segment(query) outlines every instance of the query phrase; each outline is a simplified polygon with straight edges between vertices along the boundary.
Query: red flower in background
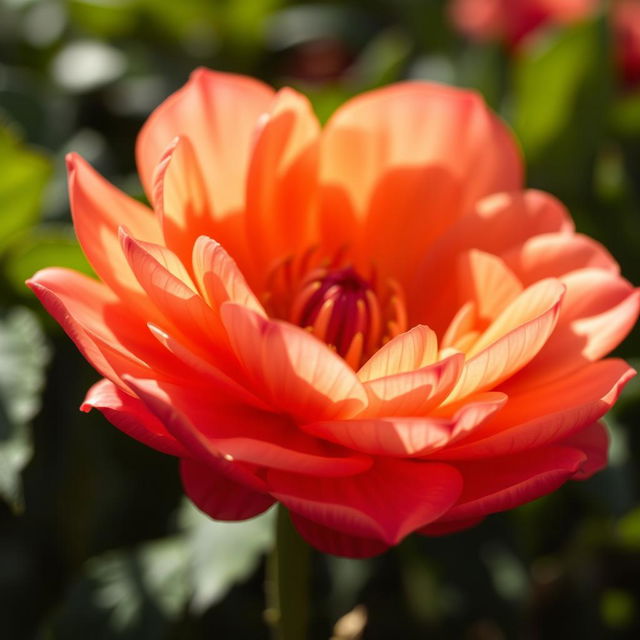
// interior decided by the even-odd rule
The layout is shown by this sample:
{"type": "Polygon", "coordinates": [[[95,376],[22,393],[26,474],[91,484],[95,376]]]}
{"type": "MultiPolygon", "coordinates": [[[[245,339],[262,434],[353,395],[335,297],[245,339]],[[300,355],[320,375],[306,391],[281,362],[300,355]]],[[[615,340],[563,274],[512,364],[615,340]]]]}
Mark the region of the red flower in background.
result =
{"type": "Polygon", "coordinates": [[[607,435],[599,421],[634,371],[620,359],[602,359],[629,331],[638,315],[638,292],[619,275],[618,265],[601,245],[575,232],[570,216],[559,202],[543,192],[523,190],[521,158],[508,131],[475,93],[432,84],[405,83],[367,93],[343,105],[322,131],[306,98],[287,88],[278,93],[250,78],[201,70],[152,114],[137,140],[138,167],[152,209],[119,192],[74,154],[68,159],[71,206],[78,239],[101,281],[55,267],[37,273],[29,284],[104,379],[90,389],[82,408],[97,408],[119,428],[148,445],[180,458],[184,490],[201,509],[218,519],[249,519],[279,500],[290,510],[295,526],[308,541],[322,550],[349,556],[376,555],[413,532],[436,534],[468,527],[490,514],[522,504],[554,490],[570,478],[587,478],[606,463],[607,435]]]}
{"type": "Polygon", "coordinates": [[[640,0],[619,0],[614,6],[613,17],[616,51],[616,55],[618,66],[622,71],[623,79],[627,86],[634,86],[640,83],[640,0]]]}

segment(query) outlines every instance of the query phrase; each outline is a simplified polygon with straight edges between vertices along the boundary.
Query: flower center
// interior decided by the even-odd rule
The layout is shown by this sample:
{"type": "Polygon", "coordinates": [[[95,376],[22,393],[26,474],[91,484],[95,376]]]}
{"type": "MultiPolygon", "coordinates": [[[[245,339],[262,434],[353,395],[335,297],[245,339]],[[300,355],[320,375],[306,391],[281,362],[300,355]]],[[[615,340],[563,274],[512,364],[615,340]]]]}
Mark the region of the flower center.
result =
{"type": "Polygon", "coordinates": [[[406,329],[406,312],[400,289],[394,281],[388,280],[380,287],[375,273],[367,280],[349,264],[343,265],[340,254],[330,261],[317,262],[314,251],[309,251],[296,259],[288,259],[282,263],[271,273],[265,303],[271,315],[283,318],[308,330],[315,336],[329,345],[355,369],[370,357],[382,344],[406,329]]]}

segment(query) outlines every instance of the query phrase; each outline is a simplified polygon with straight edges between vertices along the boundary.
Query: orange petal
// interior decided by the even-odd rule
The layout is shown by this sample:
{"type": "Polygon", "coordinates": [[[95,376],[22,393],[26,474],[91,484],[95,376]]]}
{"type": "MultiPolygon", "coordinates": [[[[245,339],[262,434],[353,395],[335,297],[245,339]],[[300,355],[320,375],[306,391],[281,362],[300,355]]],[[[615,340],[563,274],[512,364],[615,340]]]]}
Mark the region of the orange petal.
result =
{"type": "Polygon", "coordinates": [[[275,501],[272,497],[265,493],[258,492],[233,478],[223,471],[232,465],[222,459],[219,464],[212,464],[210,460],[207,464],[191,459],[182,459],[180,466],[180,473],[185,492],[199,509],[216,520],[229,521],[245,520],[254,517],[269,508],[275,501]]]}
{"type": "Polygon", "coordinates": [[[313,435],[361,452],[372,455],[407,457],[423,457],[443,448],[454,438],[459,437],[480,425],[503,406],[506,396],[498,393],[488,393],[478,396],[476,401],[472,401],[458,409],[453,417],[385,417],[357,418],[349,420],[317,422],[301,426],[303,430],[313,435]]]}
{"type": "Polygon", "coordinates": [[[218,310],[223,303],[229,301],[238,303],[266,318],[266,313],[258,300],[249,287],[243,275],[233,260],[219,243],[205,236],[198,238],[193,248],[193,269],[198,287],[204,298],[214,310],[218,310]]]}
{"type": "Polygon", "coordinates": [[[573,476],[579,472],[587,460],[586,454],[578,449],[554,445],[498,458],[491,458],[475,461],[466,461],[455,466],[464,477],[464,488],[456,505],[448,511],[443,521],[454,521],[467,520],[510,509],[552,492],[573,476]]]}
{"type": "MultiPolygon", "coordinates": [[[[150,300],[161,313],[172,324],[173,330],[198,353],[213,349],[221,353],[222,358],[225,354],[226,335],[218,317],[194,290],[194,285],[182,279],[185,275],[179,270],[171,270],[166,267],[176,267],[180,262],[174,255],[172,259],[164,259],[163,264],[144,246],[121,230],[122,248],[133,272],[150,300]]],[[[156,246],[155,256],[160,250],[165,257],[172,252],[156,246]]]]}
{"type": "Polygon", "coordinates": [[[475,392],[493,388],[530,362],[541,349],[551,334],[556,324],[564,288],[557,280],[549,279],[535,284],[523,292],[489,327],[480,337],[470,353],[475,354],[466,363],[456,386],[447,400],[449,403],[475,392]]]}
{"type": "Polygon", "coordinates": [[[127,309],[105,285],[82,274],[65,269],[49,268],[39,272],[27,283],[51,315],[57,320],[85,357],[103,376],[123,386],[121,374],[148,375],[151,370],[146,362],[140,359],[140,354],[159,372],[166,374],[167,370],[175,369],[175,362],[167,354],[157,350],[157,346],[146,340],[148,334],[139,320],[129,314],[127,309]]]}
{"type": "Polygon", "coordinates": [[[522,181],[521,158],[513,140],[506,128],[488,109],[480,97],[472,92],[434,84],[414,82],[398,84],[366,93],[348,102],[334,113],[323,131],[321,159],[321,215],[324,243],[333,249],[358,237],[357,229],[363,224],[362,255],[374,255],[383,272],[392,272],[402,282],[413,270],[424,250],[453,222],[469,210],[480,198],[497,191],[519,189],[522,181]]]}
{"type": "Polygon", "coordinates": [[[640,291],[614,273],[597,269],[583,269],[570,273],[560,279],[568,290],[561,306],[557,327],[548,342],[531,364],[509,383],[509,392],[539,384],[566,374],[587,363],[605,356],[621,342],[633,327],[637,319],[640,306],[640,291]]]}
{"type": "Polygon", "coordinates": [[[123,432],[146,445],[165,453],[177,456],[187,455],[185,448],[168,432],[162,424],[146,407],[140,400],[121,390],[108,380],[103,379],[90,388],[81,407],[82,411],[87,412],[94,408],[98,409],[108,420],[123,432]]]}
{"type": "Polygon", "coordinates": [[[253,466],[278,469],[299,474],[332,477],[360,474],[371,466],[370,458],[349,451],[339,446],[312,438],[303,433],[284,416],[259,410],[246,405],[231,403],[224,397],[207,397],[203,389],[194,389],[165,382],[125,378],[128,383],[149,408],[165,425],[167,429],[191,451],[206,463],[223,459],[229,462],[248,463],[253,466]]]}
{"type": "Polygon", "coordinates": [[[473,249],[460,255],[458,261],[459,298],[462,304],[470,301],[474,303],[476,312],[480,319],[492,321],[522,292],[523,288],[519,280],[500,258],[491,254],[473,249]]]}
{"type": "Polygon", "coordinates": [[[522,282],[526,285],[548,277],[559,277],[575,270],[588,267],[602,269],[618,275],[620,267],[604,247],[596,241],[581,234],[549,233],[533,237],[522,244],[509,250],[503,257],[505,262],[522,282]]]}
{"type": "Polygon", "coordinates": [[[267,320],[250,310],[237,304],[229,302],[222,306],[222,318],[237,356],[244,365],[252,381],[264,391],[264,396],[276,410],[281,411],[305,421],[312,419],[331,419],[340,416],[347,417],[356,413],[367,404],[366,393],[352,369],[337,355],[305,330],[285,322],[267,320]]]}
{"type": "Polygon", "coordinates": [[[461,489],[461,481],[458,473],[452,466],[436,463],[421,463],[380,457],[369,471],[349,478],[314,478],[274,471],[268,471],[267,480],[271,493],[294,513],[325,527],[353,536],[377,540],[390,545],[396,544],[413,531],[442,516],[459,497],[461,489]]]}
{"type": "Polygon", "coordinates": [[[598,421],[567,438],[560,444],[580,450],[587,456],[587,460],[574,475],[572,479],[579,480],[589,479],[592,475],[606,467],[608,461],[609,435],[606,426],[598,421]]]}
{"type": "Polygon", "coordinates": [[[623,360],[604,360],[586,366],[572,374],[537,388],[511,396],[504,408],[487,423],[473,431],[470,436],[444,451],[438,453],[438,457],[449,460],[497,456],[528,450],[532,448],[562,440],[602,417],[614,404],[622,389],[635,372],[623,360]]]}
{"type": "Polygon", "coordinates": [[[75,154],[70,154],[67,158],[70,203],[76,234],[86,256],[100,278],[122,297],[131,299],[141,310],[148,306],[145,295],[129,267],[121,251],[118,236],[119,227],[124,225],[137,237],[144,241],[161,242],[161,232],[155,216],[148,208],[118,190],[102,178],[81,158],[75,154]]]}
{"type": "Polygon", "coordinates": [[[359,379],[364,382],[396,374],[413,371],[434,363],[437,359],[438,349],[436,334],[430,328],[423,325],[418,325],[394,338],[382,347],[362,366],[358,372],[359,379]]]}
{"type": "Polygon", "coordinates": [[[369,405],[359,417],[384,415],[399,416],[425,415],[447,397],[459,378],[464,362],[464,354],[456,353],[433,364],[408,372],[395,374],[365,382],[364,386],[369,396],[369,405]]]}
{"type": "Polygon", "coordinates": [[[250,163],[247,185],[247,232],[252,254],[256,264],[263,268],[268,267],[276,260],[300,253],[317,239],[314,211],[317,183],[318,147],[320,127],[309,102],[305,97],[291,89],[284,89],[277,93],[273,106],[258,135],[250,163]]]}
{"type": "Polygon", "coordinates": [[[425,322],[439,333],[445,331],[459,307],[457,292],[450,284],[450,279],[443,278],[442,274],[455,272],[459,255],[464,252],[473,249],[500,256],[514,247],[519,246],[530,237],[544,233],[559,232],[570,234],[573,230],[573,223],[565,207],[554,197],[543,192],[530,190],[508,193],[501,193],[490,196],[480,201],[469,214],[454,224],[428,251],[406,291],[411,318],[416,318],[415,322],[425,322]]]}

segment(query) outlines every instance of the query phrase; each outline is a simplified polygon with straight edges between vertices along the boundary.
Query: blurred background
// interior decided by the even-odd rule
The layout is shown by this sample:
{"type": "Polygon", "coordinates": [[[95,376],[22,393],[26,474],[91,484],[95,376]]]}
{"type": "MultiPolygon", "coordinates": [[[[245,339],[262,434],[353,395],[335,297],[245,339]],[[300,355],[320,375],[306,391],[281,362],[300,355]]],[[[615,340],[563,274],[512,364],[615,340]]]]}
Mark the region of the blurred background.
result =
{"type": "MultiPolygon", "coordinates": [[[[41,266],[60,265],[91,272],[73,237],[67,201],[64,154],[75,149],[114,183],[136,197],[142,194],[134,169],[134,137],[149,112],[201,65],[257,76],[276,86],[293,85],[309,95],[321,120],[353,94],[401,79],[428,79],[477,89],[514,129],[526,156],[528,185],[548,190],[568,204],[579,229],[602,241],[618,259],[627,278],[640,284],[640,0],[572,2],[588,9],[560,19],[536,13],[513,27],[475,15],[472,8],[493,4],[480,0],[453,4],[442,0],[372,0],[329,2],[265,0],[0,0],[0,637],[12,640],[268,638],[263,619],[264,560],[271,544],[271,513],[244,524],[214,524],[182,500],[175,460],[151,450],[120,433],[97,413],[82,415],[77,408],[97,376],[23,284],[41,266]]],[[[611,467],[585,483],[570,483],[554,494],[512,512],[491,517],[475,529],[438,540],[415,536],[382,557],[361,562],[314,555],[312,640],[330,638],[335,621],[359,604],[368,612],[364,639],[640,638],[640,383],[633,380],[607,421],[612,433],[611,467]]],[[[639,365],[640,339],[636,331],[616,353],[639,365]]],[[[357,635],[335,632],[343,640],[357,635]]]]}

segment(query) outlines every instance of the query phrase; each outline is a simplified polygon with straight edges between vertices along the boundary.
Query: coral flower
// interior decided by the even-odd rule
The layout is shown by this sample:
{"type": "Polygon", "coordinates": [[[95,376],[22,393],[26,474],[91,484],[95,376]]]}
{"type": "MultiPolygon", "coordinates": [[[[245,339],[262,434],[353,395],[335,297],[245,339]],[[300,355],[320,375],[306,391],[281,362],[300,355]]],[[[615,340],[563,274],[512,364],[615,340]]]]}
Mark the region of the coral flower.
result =
{"type": "Polygon", "coordinates": [[[151,209],[117,190],[75,154],[68,158],[71,207],[77,236],[100,281],[62,268],[44,269],[28,283],[103,378],[89,390],[82,409],[96,408],[125,433],[158,450],[178,457],[185,493],[207,514],[222,521],[250,518],[279,502],[287,507],[300,534],[320,550],[353,557],[376,555],[414,532],[430,535],[458,530],[550,492],[568,480],[588,477],[606,464],[607,434],[599,422],[634,371],[620,359],[601,359],[621,341],[637,319],[639,296],[604,247],[575,231],[566,209],[549,194],[523,189],[521,158],[510,133],[474,92],[425,83],[402,83],[361,95],[340,107],[322,130],[306,98],[289,88],[276,92],[251,78],[201,70],[152,114],[137,139],[137,162],[151,209]]]}
{"type": "Polygon", "coordinates": [[[451,0],[451,16],[454,23],[462,32],[477,40],[501,40],[513,48],[518,46],[530,36],[544,27],[570,24],[592,15],[601,0],[451,0]]]}

